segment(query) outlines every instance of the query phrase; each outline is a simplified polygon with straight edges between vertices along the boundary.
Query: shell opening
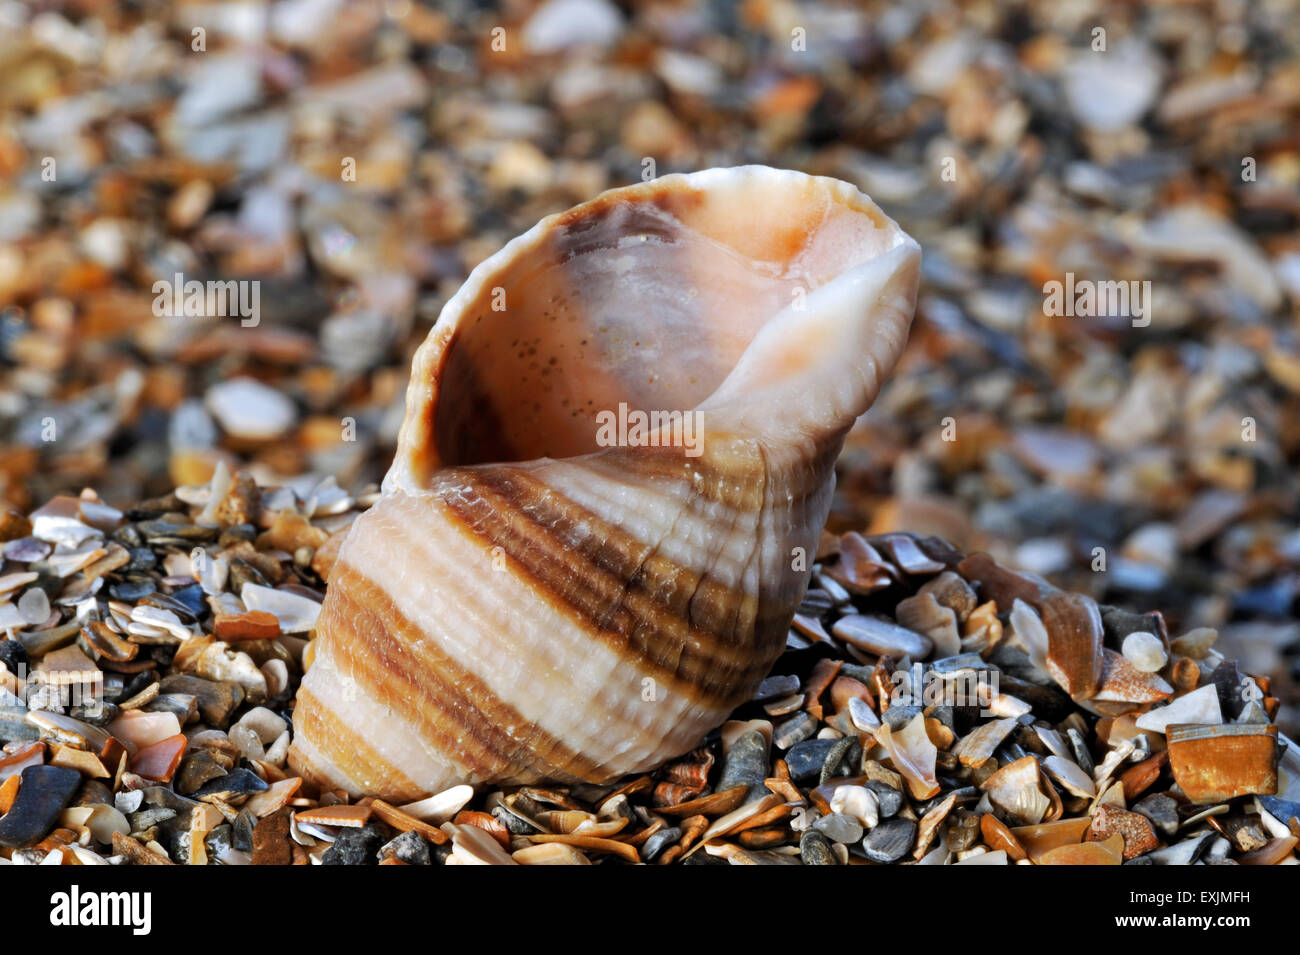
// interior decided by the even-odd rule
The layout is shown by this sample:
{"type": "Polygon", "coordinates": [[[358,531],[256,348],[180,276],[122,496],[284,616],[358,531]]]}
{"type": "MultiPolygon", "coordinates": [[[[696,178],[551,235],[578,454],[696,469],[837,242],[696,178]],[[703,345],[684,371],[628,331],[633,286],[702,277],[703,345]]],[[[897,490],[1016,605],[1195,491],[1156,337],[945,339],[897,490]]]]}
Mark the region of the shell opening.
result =
{"type": "Polygon", "coordinates": [[[843,271],[892,247],[898,236],[891,223],[861,193],[832,180],[749,167],[719,171],[711,183],[700,176],[673,176],[607,194],[543,223],[484,264],[440,322],[456,322],[436,370],[438,399],[429,423],[437,462],[443,466],[570,457],[599,450],[597,413],[620,408],[673,412],[693,410],[722,383],[761,328],[776,315],[843,271]]]}

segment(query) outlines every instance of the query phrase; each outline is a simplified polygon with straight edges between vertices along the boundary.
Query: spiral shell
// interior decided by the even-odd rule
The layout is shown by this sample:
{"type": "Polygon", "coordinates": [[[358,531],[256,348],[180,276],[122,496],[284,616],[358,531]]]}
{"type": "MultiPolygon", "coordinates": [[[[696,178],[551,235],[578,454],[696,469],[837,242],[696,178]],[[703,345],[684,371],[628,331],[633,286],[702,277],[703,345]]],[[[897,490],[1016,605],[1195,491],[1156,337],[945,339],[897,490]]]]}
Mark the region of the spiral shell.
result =
{"type": "Polygon", "coordinates": [[[410,800],[460,782],[608,781],[686,753],[753,692],[781,651],[831,501],[834,462],[847,430],[872,401],[905,342],[915,300],[920,255],[918,245],[855,188],[835,180],[753,166],[671,176],[616,190],[541,222],[477,267],[445,309],[415,357],[397,453],[378,502],[356,521],[338,553],[295,712],[294,769],[334,789],[410,800]],[[660,414],[639,430],[637,412],[660,414]]]}

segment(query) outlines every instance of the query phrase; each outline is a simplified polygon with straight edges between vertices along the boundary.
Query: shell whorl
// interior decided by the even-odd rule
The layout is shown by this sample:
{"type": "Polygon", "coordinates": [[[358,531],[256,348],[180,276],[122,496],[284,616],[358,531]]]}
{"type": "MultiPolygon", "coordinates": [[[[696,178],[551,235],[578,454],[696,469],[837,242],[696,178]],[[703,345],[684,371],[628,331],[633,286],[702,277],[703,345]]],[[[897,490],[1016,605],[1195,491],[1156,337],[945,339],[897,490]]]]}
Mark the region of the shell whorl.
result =
{"type": "Polygon", "coordinates": [[[457,782],[605,781],[648,768],[692,748],[757,686],[779,654],[808,575],[807,565],[829,508],[835,460],[848,427],[870,404],[904,344],[915,298],[920,248],[847,183],[759,166],[673,176],[617,190],[543,221],[479,266],[449,303],[415,358],[397,454],[379,502],[357,520],[338,553],[295,714],[294,768],[334,788],[410,800],[457,782]],[[620,408],[698,413],[703,438],[691,452],[679,444],[601,447],[594,416],[620,408]]]}

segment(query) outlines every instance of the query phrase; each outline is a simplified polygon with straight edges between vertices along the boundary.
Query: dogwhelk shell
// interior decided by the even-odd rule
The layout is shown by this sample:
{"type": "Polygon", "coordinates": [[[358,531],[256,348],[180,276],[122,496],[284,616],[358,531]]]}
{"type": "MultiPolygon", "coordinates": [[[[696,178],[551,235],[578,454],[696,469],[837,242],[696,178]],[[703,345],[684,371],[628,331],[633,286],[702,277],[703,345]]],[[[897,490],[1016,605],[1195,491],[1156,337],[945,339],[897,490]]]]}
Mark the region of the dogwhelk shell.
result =
{"type": "Polygon", "coordinates": [[[859,191],[835,180],[751,166],[666,177],[613,191],[542,222],[478,266],[447,306],[415,357],[397,454],[378,501],[353,524],[338,553],[316,629],[315,654],[298,696],[291,767],[331,788],[407,802],[462,782],[609,781],[687,752],[753,692],[783,648],[830,504],[834,461],[850,425],[870,405],[903,346],[915,303],[920,248],[859,191]]]}

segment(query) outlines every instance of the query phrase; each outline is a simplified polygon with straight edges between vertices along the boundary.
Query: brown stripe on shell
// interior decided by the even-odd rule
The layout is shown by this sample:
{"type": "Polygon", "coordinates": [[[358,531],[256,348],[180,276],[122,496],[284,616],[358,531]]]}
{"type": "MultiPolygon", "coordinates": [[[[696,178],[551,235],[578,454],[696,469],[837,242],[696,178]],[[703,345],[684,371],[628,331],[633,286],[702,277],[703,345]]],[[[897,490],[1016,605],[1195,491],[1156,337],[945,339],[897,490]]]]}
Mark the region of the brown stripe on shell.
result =
{"type": "MultiPolygon", "coordinates": [[[[503,499],[518,502],[525,515],[543,531],[549,532],[566,551],[580,556],[624,584],[624,591],[643,595],[672,621],[684,620],[683,635],[721,663],[748,664],[753,650],[749,640],[755,597],[684,568],[641,541],[634,539],[619,527],[603,521],[524,469],[494,469],[477,473],[484,485],[503,499]]],[[[726,542],[742,512],[730,510],[731,523],[723,526],[715,515],[702,514],[709,492],[691,490],[677,501],[683,511],[678,520],[693,518],[710,519],[716,529],[716,539],[726,542]]],[[[644,624],[661,626],[658,614],[644,624]]]]}
{"type": "Polygon", "coordinates": [[[323,610],[318,628],[336,635],[330,646],[340,671],[354,674],[365,691],[389,703],[397,718],[408,723],[424,745],[446,754],[456,753],[464,769],[475,779],[492,779],[507,773],[521,781],[529,775],[566,782],[601,777],[598,764],[570,749],[499,698],[480,677],[462,668],[401,612],[384,589],[360,571],[341,560],[329,585],[337,601],[323,610]],[[340,631],[349,637],[339,640],[340,631]]]}
{"type": "Polygon", "coordinates": [[[397,800],[410,801],[428,794],[389,761],[385,759],[359,734],[355,732],[304,685],[297,694],[294,710],[295,735],[310,739],[329,769],[317,765],[296,748],[290,749],[289,760],[292,770],[328,789],[335,787],[340,776],[348,780],[348,788],[366,792],[382,792],[397,800]]]}
{"type": "Polygon", "coordinates": [[[462,493],[445,502],[465,529],[484,540],[487,547],[500,546],[518,573],[527,574],[538,594],[563,610],[580,627],[618,653],[629,657],[647,674],[676,691],[712,706],[729,705],[759,682],[771,662],[755,656],[747,644],[757,606],[756,596],[735,594],[720,601],[734,600],[744,622],[724,635],[694,627],[682,616],[709,617],[694,601],[703,582],[699,576],[662,558],[656,561],[653,550],[573,504],[542,483],[526,484],[516,468],[506,480],[503,468],[452,472],[462,493]],[[579,526],[588,530],[587,535],[565,533],[579,526]],[[661,602],[670,591],[677,596],[675,601],[661,602]],[[683,588],[674,577],[689,581],[683,588]]]}

